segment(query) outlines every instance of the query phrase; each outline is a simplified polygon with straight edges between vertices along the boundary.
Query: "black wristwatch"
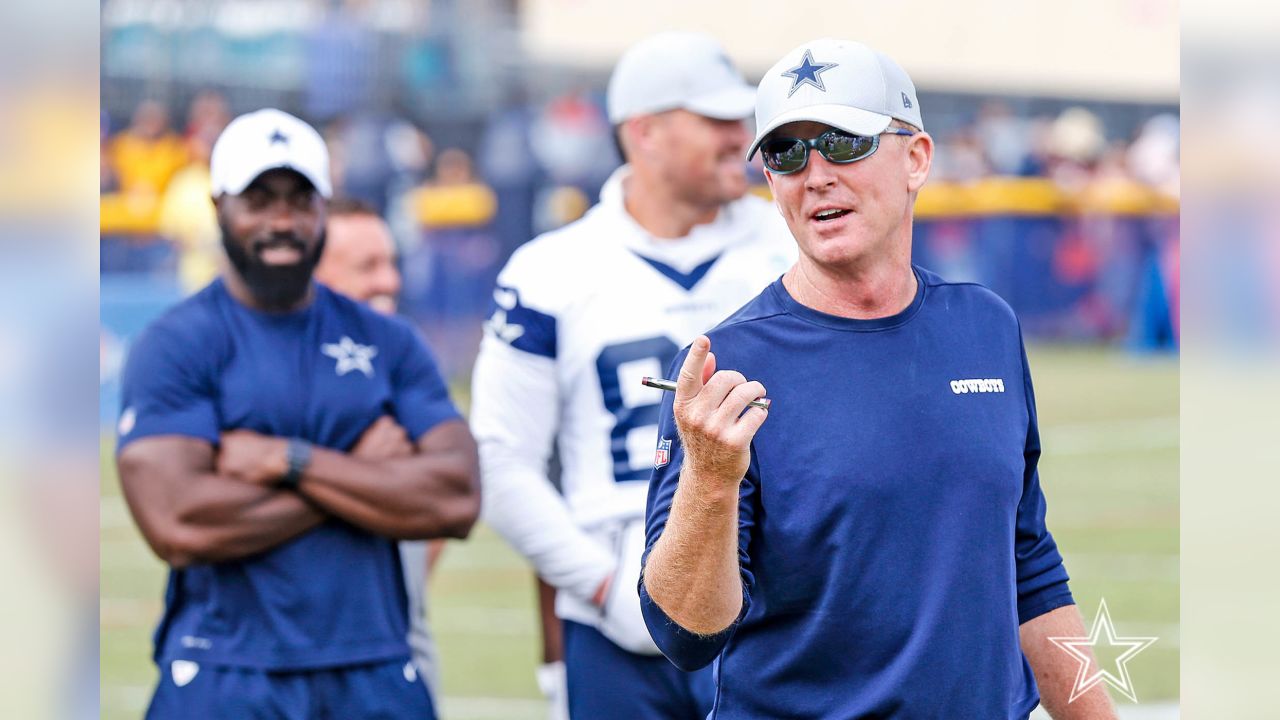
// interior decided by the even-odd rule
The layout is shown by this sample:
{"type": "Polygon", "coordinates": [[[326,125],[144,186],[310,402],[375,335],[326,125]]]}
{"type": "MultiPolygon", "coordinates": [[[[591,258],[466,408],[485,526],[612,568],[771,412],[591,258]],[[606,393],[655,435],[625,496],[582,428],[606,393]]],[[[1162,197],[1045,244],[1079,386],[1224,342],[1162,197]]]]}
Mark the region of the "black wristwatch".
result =
{"type": "Polygon", "coordinates": [[[303,473],[311,460],[312,450],[312,445],[306,441],[298,438],[290,438],[287,444],[286,456],[288,468],[286,473],[276,482],[279,487],[293,489],[297,487],[303,473]]]}

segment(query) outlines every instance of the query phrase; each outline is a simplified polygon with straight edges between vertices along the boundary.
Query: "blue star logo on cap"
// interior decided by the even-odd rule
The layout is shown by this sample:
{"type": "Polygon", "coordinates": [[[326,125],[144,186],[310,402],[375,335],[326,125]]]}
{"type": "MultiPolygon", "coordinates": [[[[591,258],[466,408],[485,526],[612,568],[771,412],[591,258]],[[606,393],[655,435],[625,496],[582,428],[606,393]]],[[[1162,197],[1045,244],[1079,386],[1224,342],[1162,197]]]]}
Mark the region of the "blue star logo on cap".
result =
{"type": "Polygon", "coordinates": [[[273,145],[278,143],[287,145],[290,139],[278,128],[269,136],[269,143],[273,145]]]}
{"type": "Polygon", "coordinates": [[[792,84],[787,97],[792,96],[800,87],[807,84],[823,92],[827,91],[821,77],[821,73],[838,65],[833,63],[815,63],[810,51],[806,49],[803,55],[801,63],[795,67],[783,72],[783,76],[792,78],[792,84]]]}

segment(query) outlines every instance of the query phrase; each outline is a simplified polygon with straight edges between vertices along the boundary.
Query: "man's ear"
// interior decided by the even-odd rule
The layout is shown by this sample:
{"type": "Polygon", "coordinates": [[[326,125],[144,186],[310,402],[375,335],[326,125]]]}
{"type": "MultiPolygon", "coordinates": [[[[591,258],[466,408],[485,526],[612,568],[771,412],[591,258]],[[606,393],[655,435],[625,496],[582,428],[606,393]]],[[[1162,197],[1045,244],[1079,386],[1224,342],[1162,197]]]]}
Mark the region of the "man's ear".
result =
{"type": "Polygon", "coordinates": [[[633,157],[640,155],[646,155],[651,152],[650,144],[652,140],[656,124],[654,115],[640,115],[624,121],[619,128],[620,135],[627,150],[633,157]]]}
{"type": "Polygon", "coordinates": [[[929,176],[934,150],[934,145],[931,135],[921,130],[908,138],[907,155],[906,160],[907,166],[908,188],[909,192],[918,192],[929,176]]]}

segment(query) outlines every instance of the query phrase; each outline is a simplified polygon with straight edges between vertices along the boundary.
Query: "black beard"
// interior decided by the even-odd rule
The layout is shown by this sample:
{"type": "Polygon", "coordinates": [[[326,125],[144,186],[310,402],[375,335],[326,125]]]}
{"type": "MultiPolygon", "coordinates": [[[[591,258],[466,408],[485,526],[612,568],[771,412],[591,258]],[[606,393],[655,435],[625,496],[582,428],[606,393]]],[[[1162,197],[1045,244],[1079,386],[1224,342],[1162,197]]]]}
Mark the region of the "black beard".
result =
{"type": "Polygon", "coordinates": [[[233,267],[259,305],[268,310],[287,310],[295,307],[305,298],[310,286],[313,272],[320,259],[326,238],[323,230],[312,252],[293,265],[281,266],[265,264],[234,240],[225,226],[220,224],[223,247],[233,267]]]}

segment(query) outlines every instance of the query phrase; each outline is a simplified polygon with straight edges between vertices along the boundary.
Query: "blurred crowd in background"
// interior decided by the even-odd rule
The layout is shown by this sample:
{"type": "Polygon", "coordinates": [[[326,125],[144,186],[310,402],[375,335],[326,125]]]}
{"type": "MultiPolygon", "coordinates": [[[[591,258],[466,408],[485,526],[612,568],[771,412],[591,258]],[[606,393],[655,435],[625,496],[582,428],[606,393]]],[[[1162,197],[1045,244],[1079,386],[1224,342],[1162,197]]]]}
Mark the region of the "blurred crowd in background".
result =
{"type": "MultiPolygon", "coordinates": [[[[578,218],[594,201],[601,185],[621,162],[602,106],[607,65],[593,72],[525,63],[514,40],[519,11],[511,0],[470,2],[386,0],[225,0],[213,2],[107,0],[103,5],[103,107],[101,121],[101,267],[103,275],[104,353],[110,350],[114,308],[170,301],[209,282],[221,261],[220,235],[209,199],[208,159],[212,144],[233,115],[269,105],[297,114],[321,129],[330,147],[335,193],[370,203],[389,221],[398,244],[403,282],[401,309],[421,326],[452,376],[468,374],[496,274],[513,249],[533,236],[578,218]]],[[[1177,106],[933,92],[926,86],[919,92],[938,151],[933,174],[918,202],[915,260],[951,279],[983,282],[1004,296],[1018,312],[1029,336],[1055,339],[1123,342],[1146,351],[1177,346],[1179,123],[1177,106]]],[[[758,159],[751,171],[759,192],[767,195],[758,159]]]]}

